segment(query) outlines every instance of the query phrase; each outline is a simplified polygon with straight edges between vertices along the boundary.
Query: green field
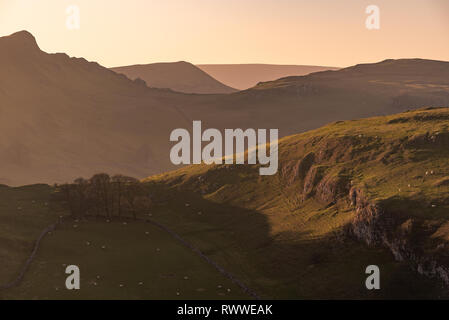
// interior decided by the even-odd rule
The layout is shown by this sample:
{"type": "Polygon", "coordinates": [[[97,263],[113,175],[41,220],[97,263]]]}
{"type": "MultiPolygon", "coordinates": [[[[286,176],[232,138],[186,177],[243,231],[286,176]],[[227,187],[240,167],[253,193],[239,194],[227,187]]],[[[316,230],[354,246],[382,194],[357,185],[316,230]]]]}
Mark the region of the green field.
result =
{"type": "Polygon", "coordinates": [[[75,221],[69,220],[44,240],[38,257],[33,264],[22,284],[16,288],[6,291],[3,298],[23,299],[216,299],[243,299],[248,298],[241,290],[195,254],[173,239],[170,235],[147,223],[128,221],[126,225],[121,222],[75,221]],[[79,266],[81,273],[81,289],[70,291],[65,288],[65,267],[72,264],[79,266]]]}
{"type": "Polygon", "coordinates": [[[31,252],[34,242],[45,227],[57,221],[60,215],[65,213],[63,208],[51,201],[52,188],[46,185],[35,185],[17,188],[11,188],[4,186],[0,186],[0,264],[1,268],[0,277],[0,285],[12,281],[31,252]]]}

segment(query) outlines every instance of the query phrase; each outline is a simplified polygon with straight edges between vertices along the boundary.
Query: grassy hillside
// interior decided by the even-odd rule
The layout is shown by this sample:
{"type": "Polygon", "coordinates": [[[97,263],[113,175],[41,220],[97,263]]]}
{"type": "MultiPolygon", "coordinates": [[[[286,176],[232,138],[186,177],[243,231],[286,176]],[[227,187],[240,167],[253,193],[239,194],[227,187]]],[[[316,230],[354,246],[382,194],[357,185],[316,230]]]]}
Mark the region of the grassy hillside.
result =
{"type": "MultiPolygon", "coordinates": [[[[78,220],[69,217],[52,233],[44,238],[35,260],[20,286],[0,291],[0,298],[73,299],[83,298],[190,299],[202,298],[217,299],[251,298],[196,253],[184,246],[169,234],[145,220],[158,222],[177,233],[263,298],[312,299],[439,298],[447,298],[444,275],[447,269],[448,176],[449,109],[422,109],[392,116],[334,123],[316,130],[282,139],[280,143],[280,170],[276,176],[259,176],[257,165],[197,165],[145,179],[153,204],[150,215],[141,220],[95,219],[88,217],[78,220]],[[74,293],[64,289],[65,265],[75,264],[81,267],[82,289],[74,293]],[[381,272],[381,291],[368,291],[365,287],[365,267],[372,264],[379,265],[381,272]]],[[[66,213],[51,196],[52,188],[40,185],[20,188],[2,187],[2,240],[2,261],[9,264],[1,273],[2,284],[14,278],[30,251],[33,241],[44,227],[66,213]]]]}
{"type": "Polygon", "coordinates": [[[269,177],[258,175],[257,166],[194,166],[147,179],[158,198],[166,197],[166,202],[160,203],[156,218],[178,230],[217,260],[235,270],[253,286],[270,296],[287,298],[296,297],[328,298],[393,297],[441,297],[440,289],[448,267],[445,247],[447,239],[449,156],[449,109],[434,109],[409,112],[387,117],[339,122],[303,134],[286,137],[280,141],[280,169],[277,175],[269,177]],[[363,288],[364,268],[369,264],[378,264],[382,271],[384,289],[377,292],[368,292],[363,288]],[[434,286],[412,269],[434,280],[434,286]]]}

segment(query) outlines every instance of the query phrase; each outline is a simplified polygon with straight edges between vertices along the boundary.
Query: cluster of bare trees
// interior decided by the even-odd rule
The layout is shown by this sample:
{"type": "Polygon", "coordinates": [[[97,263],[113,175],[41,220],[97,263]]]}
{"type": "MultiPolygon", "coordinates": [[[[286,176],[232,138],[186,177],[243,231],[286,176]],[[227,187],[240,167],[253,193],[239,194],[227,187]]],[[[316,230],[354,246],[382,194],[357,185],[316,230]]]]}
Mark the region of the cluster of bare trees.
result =
{"type": "Polygon", "coordinates": [[[101,173],[93,176],[89,179],[78,178],[72,184],[65,184],[58,186],[58,192],[62,198],[67,204],[72,215],[79,217],[89,215],[98,217],[102,216],[108,218],[128,216],[137,219],[138,214],[144,214],[149,211],[151,202],[145,188],[141,182],[134,178],[121,175],[116,175],[111,177],[107,174],[101,173]]]}

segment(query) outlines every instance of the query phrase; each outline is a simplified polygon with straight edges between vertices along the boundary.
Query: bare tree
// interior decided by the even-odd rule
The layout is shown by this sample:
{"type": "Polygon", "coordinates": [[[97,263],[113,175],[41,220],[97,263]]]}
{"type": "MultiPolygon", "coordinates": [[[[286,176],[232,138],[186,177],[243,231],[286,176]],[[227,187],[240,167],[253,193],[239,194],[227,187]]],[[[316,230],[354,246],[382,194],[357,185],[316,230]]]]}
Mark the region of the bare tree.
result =
{"type": "Polygon", "coordinates": [[[74,183],[73,188],[75,193],[77,209],[76,207],[76,214],[80,216],[82,216],[88,213],[88,205],[89,207],[88,196],[89,182],[83,178],[79,178],[74,181],[74,183]]]}
{"type": "Polygon", "coordinates": [[[123,203],[122,201],[124,190],[128,177],[126,177],[122,175],[116,175],[112,177],[113,188],[114,190],[114,198],[116,199],[117,205],[118,217],[121,217],[122,213],[122,207],[123,203]]]}
{"type": "Polygon", "coordinates": [[[111,178],[108,174],[101,173],[93,176],[88,180],[81,178],[76,179],[72,184],[65,184],[58,187],[60,193],[59,197],[67,203],[72,215],[83,216],[94,212],[97,217],[103,215],[108,218],[112,218],[117,213],[117,217],[122,217],[125,212],[129,214],[132,218],[137,219],[138,213],[146,213],[150,209],[151,201],[146,193],[144,185],[137,179],[121,175],[116,175],[111,178]]]}
{"type": "Polygon", "coordinates": [[[97,214],[103,212],[106,217],[111,217],[111,185],[110,180],[111,180],[109,175],[104,173],[99,173],[101,174],[97,174],[90,178],[89,182],[90,182],[93,194],[95,198],[95,202],[97,205],[97,214]]]}
{"type": "Polygon", "coordinates": [[[126,177],[125,183],[124,194],[128,208],[132,215],[134,219],[137,219],[137,201],[138,197],[142,195],[144,191],[144,190],[139,180],[130,177],[126,177]]]}
{"type": "Polygon", "coordinates": [[[63,184],[60,186],[60,190],[62,194],[62,199],[67,203],[69,210],[73,216],[75,214],[75,210],[74,206],[73,195],[72,189],[73,189],[71,185],[67,183],[68,184],[63,184]]]}

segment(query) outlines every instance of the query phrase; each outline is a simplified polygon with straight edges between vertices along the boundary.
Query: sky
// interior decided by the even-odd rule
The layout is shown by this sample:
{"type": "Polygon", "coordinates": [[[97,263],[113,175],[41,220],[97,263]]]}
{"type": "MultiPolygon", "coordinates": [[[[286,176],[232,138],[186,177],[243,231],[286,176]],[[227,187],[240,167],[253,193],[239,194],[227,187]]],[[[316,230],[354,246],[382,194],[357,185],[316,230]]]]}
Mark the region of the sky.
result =
{"type": "Polygon", "coordinates": [[[376,62],[389,58],[423,58],[449,61],[449,0],[219,0],[0,0],[0,37],[22,30],[27,30],[35,36],[41,49],[47,52],[60,52],[98,62],[107,67],[158,62],[187,61],[196,64],[221,63],[259,63],[317,65],[343,67],[360,63],[376,62]],[[365,10],[370,4],[379,7],[380,29],[369,30],[366,26],[368,15],[365,10]],[[79,9],[79,28],[73,29],[74,10],[67,13],[67,8],[74,5],[79,9]]]}

